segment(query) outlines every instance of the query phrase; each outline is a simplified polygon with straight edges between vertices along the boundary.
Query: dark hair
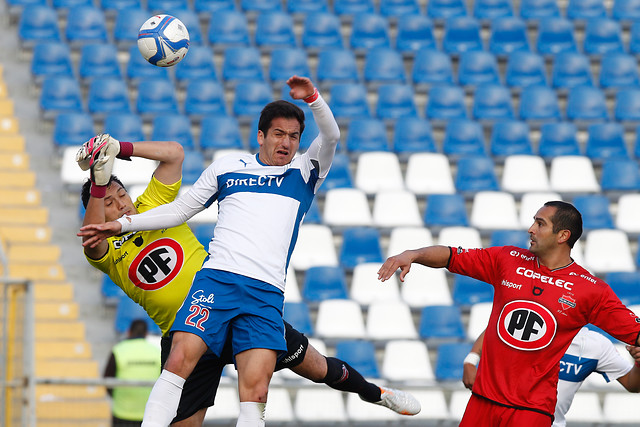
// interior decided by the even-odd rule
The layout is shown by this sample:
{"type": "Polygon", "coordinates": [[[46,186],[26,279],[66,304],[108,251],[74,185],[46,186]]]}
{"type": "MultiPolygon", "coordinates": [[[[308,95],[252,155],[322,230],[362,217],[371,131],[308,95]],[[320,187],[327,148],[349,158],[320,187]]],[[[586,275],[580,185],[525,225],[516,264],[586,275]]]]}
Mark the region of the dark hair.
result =
{"type": "Polygon", "coordinates": [[[141,319],[134,319],[131,323],[129,329],[129,336],[133,338],[142,338],[146,336],[148,331],[148,326],[145,320],[141,319]]]}
{"type": "Polygon", "coordinates": [[[258,130],[262,131],[265,137],[271,125],[272,121],[277,118],[297,119],[300,125],[300,136],[305,129],[305,115],[303,110],[294,104],[284,100],[277,100],[266,105],[263,109],[260,116],[258,126],[258,130]]]}
{"type": "MultiPolygon", "coordinates": [[[[90,196],[91,181],[88,178],[83,184],[81,192],[81,200],[84,207],[86,210],[90,196]]],[[[122,182],[114,175],[112,175],[107,186],[111,185],[112,182],[117,182],[126,192],[126,188],[122,182]]]]}
{"type": "Polygon", "coordinates": [[[570,230],[570,236],[567,242],[570,248],[573,248],[576,241],[581,237],[583,230],[583,225],[581,213],[571,204],[563,201],[549,201],[544,204],[544,206],[555,207],[556,211],[551,218],[553,225],[553,232],[557,233],[562,230],[570,230]]]}

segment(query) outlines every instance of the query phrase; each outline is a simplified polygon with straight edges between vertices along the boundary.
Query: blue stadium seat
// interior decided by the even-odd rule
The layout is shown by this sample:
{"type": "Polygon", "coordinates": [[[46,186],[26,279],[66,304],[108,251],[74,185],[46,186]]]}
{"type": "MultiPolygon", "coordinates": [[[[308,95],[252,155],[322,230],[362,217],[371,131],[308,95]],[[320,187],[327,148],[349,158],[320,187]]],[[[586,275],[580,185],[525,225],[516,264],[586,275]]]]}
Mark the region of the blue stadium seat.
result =
{"type": "Polygon", "coordinates": [[[552,77],[551,82],[553,87],[557,89],[567,89],[578,86],[592,85],[593,81],[591,72],[591,68],[588,57],[582,53],[568,51],[570,52],[561,52],[555,55],[553,59],[552,70],[552,77]]]}
{"type": "Polygon", "coordinates": [[[319,194],[326,194],[327,191],[334,188],[353,188],[353,177],[350,168],[350,160],[347,154],[337,153],[335,156],[328,174],[324,182],[319,189],[319,194]]]}
{"type": "Polygon", "coordinates": [[[387,138],[385,125],[383,121],[373,118],[365,118],[363,119],[354,119],[349,122],[349,130],[346,139],[346,148],[351,153],[358,153],[372,151],[389,151],[389,143],[387,138]]]}
{"type": "Polygon", "coordinates": [[[213,14],[216,14],[216,18],[218,17],[218,13],[223,11],[230,10],[235,10],[236,6],[235,0],[194,0],[194,11],[199,15],[210,19],[213,14]]]}
{"type": "Polygon", "coordinates": [[[482,191],[498,191],[499,187],[493,159],[487,156],[479,155],[473,156],[466,156],[459,159],[457,171],[455,177],[455,187],[458,192],[467,194],[482,191]]]}
{"type": "Polygon", "coordinates": [[[143,319],[147,324],[149,334],[161,335],[161,331],[158,325],[154,323],[144,309],[137,303],[128,297],[126,296],[120,298],[117,304],[114,321],[114,329],[117,334],[122,335],[126,334],[132,321],[138,319],[143,319]]]}
{"type": "Polygon", "coordinates": [[[483,50],[483,44],[480,32],[480,22],[473,17],[463,16],[449,18],[445,23],[444,32],[442,40],[442,50],[447,53],[453,55],[459,54],[466,51],[479,50],[483,50]]]}
{"type": "Polygon", "coordinates": [[[184,59],[174,66],[175,76],[178,82],[184,84],[190,80],[199,79],[217,79],[217,75],[213,59],[213,52],[209,46],[192,45],[184,59]]]}
{"type": "Polygon", "coordinates": [[[299,148],[302,152],[306,151],[310,146],[313,141],[319,134],[319,130],[314,118],[311,112],[305,109],[302,110],[305,112],[305,126],[304,131],[300,139],[299,148]]]}
{"type": "Polygon", "coordinates": [[[325,13],[329,12],[329,5],[327,0],[289,0],[285,2],[287,7],[287,12],[291,14],[295,17],[297,15],[303,15],[305,16],[309,14],[315,15],[321,13],[325,13]]]}
{"type": "Polygon", "coordinates": [[[281,0],[240,0],[240,7],[242,11],[249,12],[260,13],[281,10],[281,0]]]}
{"type": "Polygon", "coordinates": [[[35,4],[29,4],[24,7],[18,22],[18,36],[21,43],[31,45],[37,42],[44,42],[61,41],[61,36],[58,24],[58,18],[55,10],[47,5],[35,4]]]}
{"type": "Polygon", "coordinates": [[[46,118],[55,116],[57,113],[64,112],[82,111],[82,100],[80,87],[77,81],[74,77],[62,76],[55,76],[51,77],[46,77],[43,81],[40,93],[40,98],[39,105],[46,118]]]}
{"type": "Polygon", "coordinates": [[[461,342],[459,343],[444,343],[438,347],[436,365],[434,371],[436,380],[440,382],[459,382],[462,380],[463,372],[463,363],[466,356],[471,350],[473,344],[465,342],[461,342]]]}
{"type": "Polygon", "coordinates": [[[464,96],[464,91],[460,86],[454,85],[441,85],[435,86],[430,89],[426,107],[426,115],[428,119],[439,120],[462,119],[467,117],[467,111],[464,96]]]}
{"type": "Polygon", "coordinates": [[[614,104],[614,116],[615,120],[625,123],[629,123],[640,122],[640,88],[624,88],[626,89],[617,91],[614,104]]]}
{"type": "Polygon", "coordinates": [[[534,85],[547,85],[547,79],[544,60],[540,55],[535,53],[526,51],[516,51],[508,55],[505,73],[505,82],[508,87],[518,89],[534,85]]]}
{"type": "Polygon", "coordinates": [[[375,9],[374,4],[372,0],[333,0],[333,9],[335,14],[341,17],[365,13],[374,13],[375,9]]]}
{"type": "Polygon", "coordinates": [[[534,155],[530,135],[530,129],[526,122],[511,120],[504,121],[500,121],[494,124],[491,132],[490,149],[491,155],[498,158],[503,158],[510,155],[534,155]]]}
{"type": "Polygon", "coordinates": [[[578,195],[573,198],[572,203],[580,212],[582,215],[583,223],[583,227],[586,231],[605,228],[609,229],[614,228],[613,218],[610,211],[610,203],[608,198],[601,194],[590,194],[588,195],[578,195]]]}
{"type": "Polygon", "coordinates": [[[638,293],[638,288],[640,285],[640,272],[636,271],[637,272],[615,272],[607,273],[605,280],[611,288],[624,304],[627,306],[640,304],[640,293],[638,293]]]}
{"type": "Polygon", "coordinates": [[[334,115],[338,121],[343,121],[358,118],[366,118],[370,117],[370,112],[367,97],[366,89],[362,84],[356,83],[341,83],[332,85],[330,92],[330,105],[334,115]]]}
{"type": "Polygon", "coordinates": [[[184,103],[184,108],[185,112],[191,119],[200,118],[206,115],[227,115],[227,109],[223,86],[215,80],[209,79],[195,79],[187,82],[186,93],[184,103]]]}
{"type": "MultiPolygon", "coordinates": [[[[255,116],[251,121],[249,131],[247,137],[248,137],[245,146],[248,146],[250,150],[254,151],[258,151],[260,147],[259,143],[257,139],[259,120],[259,116],[255,116]]],[[[243,120],[243,122],[245,121],[247,120],[243,120]]],[[[244,124],[246,123],[241,123],[244,124]]]]}
{"type": "MultiPolygon", "coordinates": [[[[189,7],[187,0],[147,0],[147,7],[153,16],[155,14],[167,13],[167,11],[183,10],[189,7]]],[[[179,17],[172,12],[172,15],[177,17],[182,20],[183,19],[179,17]]],[[[189,32],[191,36],[191,31],[189,31],[189,32]]],[[[187,26],[188,30],[190,28],[187,26]]]]}
{"type": "Polygon", "coordinates": [[[120,78],[122,74],[120,68],[117,55],[118,53],[115,45],[107,43],[93,43],[83,45],[80,50],[80,58],[78,68],[78,73],[81,79],[85,80],[97,77],[115,77],[120,78]]]}
{"type": "Polygon", "coordinates": [[[106,115],[104,123],[104,132],[108,133],[118,140],[127,141],[141,141],[145,140],[142,121],[139,115],[132,113],[127,113],[117,112],[106,115]]]}
{"type": "Polygon", "coordinates": [[[150,16],[149,12],[139,7],[137,8],[129,8],[119,9],[115,18],[113,30],[113,37],[115,42],[120,45],[125,45],[136,44],[139,29],[142,25],[150,16]]]}
{"type": "Polygon", "coordinates": [[[126,65],[126,75],[132,84],[137,84],[139,81],[149,79],[162,79],[169,80],[168,68],[155,66],[146,61],[140,53],[136,44],[134,44],[129,47],[129,60],[126,65]]]}
{"type": "Polygon", "coordinates": [[[314,332],[313,324],[312,324],[309,307],[305,302],[285,302],[284,305],[283,316],[284,320],[291,324],[295,329],[304,334],[309,336],[313,336],[314,332]]]}
{"type": "Polygon", "coordinates": [[[208,249],[208,245],[212,238],[216,224],[217,223],[205,222],[200,223],[196,222],[196,223],[189,224],[189,226],[196,237],[199,243],[203,245],[206,251],[208,249]]]}
{"type": "Polygon", "coordinates": [[[207,34],[209,41],[214,47],[249,46],[250,42],[249,32],[249,28],[246,15],[239,11],[230,9],[216,12],[216,18],[210,20],[209,27],[207,34]]]}
{"type": "Polygon", "coordinates": [[[129,92],[125,81],[117,77],[106,77],[102,78],[95,78],[90,82],[87,97],[87,106],[89,111],[93,114],[105,114],[119,112],[130,112],[130,107],[129,92]]]}
{"type": "Polygon", "coordinates": [[[192,185],[200,176],[205,167],[203,154],[200,150],[188,149],[185,146],[184,154],[184,158],[182,166],[182,185],[192,185]]]}
{"type": "Polygon", "coordinates": [[[520,0],[520,16],[526,20],[538,20],[542,22],[547,19],[561,16],[560,10],[556,0],[520,0]]]}
{"type": "Polygon", "coordinates": [[[548,160],[554,157],[572,155],[572,156],[581,155],[581,151],[577,136],[577,128],[573,123],[565,122],[557,122],[555,123],[546,123],[541,126],[540,133],[540,138],[538,148],[539,155],[548,160]]]}
{"type": "Polygon", "coordinates": [[[364,63],[363,72],[364,82],[369,85],[373,84],[375,85],[383,83],[404,83],[406,79],[403,59],[400,53],[394,49],[386,47],[379,47],[367,51],[364,63]]]}
{"type": "Polygon", "coordinates": [[[14,13],[21,13],[23,7],[31,5],[47,5],[47,2],[43,0],[8,0],[7,5],[9,10],[9,14],[14,15],[14,13]]]}
{"type": "Polygon", "coordinates": [[[139,81],[136,103],[136,111],[144,117],[146,115],[153,115],[178,112],[177,92],[172,82],[168,80],[160,78],[150,78],[139,81]]]}
{"type": "Polygon", "coordinates": [[[271,53],[271,59],[269,67],[269,77],[272,82],[277,82],[283,85],[289,77],[293,75],[311,77],[311,72],[309,67],[307,54],[305,50],[298,48],[276,48],[271,53]]]}
{"type": "Polygon", "coordinates": [[[355,55],[351,50],[340,48],[328,48],[319,52],[317,62],[317,68],[316,72],[318,83],[325,86],[337,83],[357,83],[359,79],[358,74],[358,70],[355,55]]]}
{"type": "Polygon", "coordinates": [[[475,0],[473,3],[473,7],[472,14],[476,19],[494,22],[494,20],[506,17],[510,17],[514,15],[514,10],[512,0],[475,0]]]}
{"type": "Polygon", "coordinates": [[[193,136],[191,130],[191,126],[188,116],[176,113],[174,114],[158,114],[153,118],[152,125],[151,140],[156,141],[175,141],[181,144],[186,149],[193,149],[195,148],[193,136]]]}
{"type": "Polygon", "coordinates": [[[437,147],[433,135],[432,127],[429,121],[415,116],[408,116],[406,117],[400,117],[396,120],[394,128],[393,145],[393,151],[400,155],[408,155],[419,152],[437,152],[437,147]]]}
{"type": "Polygon", "coordinates": [[[579,20],[585,21],[589,19],[598,18],[603,18],[607,16],[607,8],[606,8],[603,0],[569,0],[566,12],[567,18],[574,21],[579,20]]]}
{"type": "Polygon", "coordinates": [[[458,66],[458,84],[462,86],[474,86],[485,83],[499,83],[499,76],[497,60],[495,56],[491,53],[486,51],[465,51],[460,54],[458,66]]]}
{"type": "Polygon", "coordinates": [[[102,43],[107,43],[108,37],[106,22],[106,18],[103,11],[91,5],[81,5],[70,8],[68,13],[65,34],[67,40],[71,45],[95,42],[102,43]]]}
{"type": "Polygon", "coordinates": [[[262,49],[272,49],[278,47],[295,47],[297,44],[295,35],[293,29],[293,19],[287,12],[281,11],[269,11],[260,13],[257,18],[256,23],[255,42],[258,47],[262,49]]]}
{"type": "Polygon", "coordinates": [[[640,21],[640,1],[636,0],[614,0],[611,9],[611,15],[613,19],[623,22],[627,21],[631,21],[636,22],[640,21]]]}
{"type": "Polygon", "coordinates": [[[418,90],[422,88],[440,84],[453,84],[453,67],[451,59],[449,55],[434,48],[420,49],[415,55],[412,67],[412,80],[414,87],[418,90]]]}
{"type": "Polygon", "coordinates": [[[488,47],[490,52],[497,56],[507,55],[513,52],[522,50],[526,51],[530,51],[530,44],[527,35],[527,30],[525,22],[520,18],[512,16],[499,18],[491,21],[491,30],[488,47]]]}
{"type": "Polygon", "coordinates": [[[630,54],[636,55],[640,54],[640,22],[633,22],[631,26],[629,38],[629,42],[628,49],[630,54]]]}
{"type": "Polygon", "coordinates": [[[615,158],[605,160],[602,166],[601,183],[601,188],[603,192],[636,192],[640,190],[640,172],[638,164],[635,160],[629,159],[619,159],[615,158]]]}
{"type": "Polygon", "coordinates": [[[231,47],[224,50],[222,75],[225,82],[237,82],[243,80],[263,80],[264,77],[259,50],[254,47],[231,47]]]}
{"type": "Polygon", "coordinates": [[[223,115],[210,115],[203,118],[200,125],[201,130],[200,135],[200,148],[206,151],[222,149],[244,149],[239,123],[235,117],[223,115]]]}
{"type": "Polygon", "coordinates": [[[77,146],[82,144],[90,139],[95,135],[93,119],[89,114],[82,112],[69,112],[67,113],[61,113],[57,115],[54,122],[53,139],[55,146],[59,148],[69,146],[77,146]]]}
{"type": "MultiPolygon", "coordinates": [[[[122,10],[138,9],[142,7],[142,3],[141,0],[101,0],[100,5],[102,9],[108,16],[119,13],[122,10]]],[[[136,35],[137,38],[137,32],[136,35]]]]}
{"type": "Polygon", "coordinates": [[[334,14],[326,12],[307,15],[303,24],[303,31],[301,41],[304,48],[312,51],[333,48],[339,49],[344,47],[344,43],[340,28],[341,26],[339,18],[334,14]]]}
{"type": "Polygon", "coordinates": [[[258,116],[266,104],[273,101],[273,94],[270,86],[262,81],[242,81],[237,84],[235,88],[235,95],[232,107],[233,114],[241,120],[258,116]]]}
{"type": "Polygon", "coordinates": [[[525,249],[529,249],[529,240],[530,238],[528,232],[525,230],[495,230],[491,232],[489,246],[514,246],[525,249]]]}
{"type": "Polygon", "coordinates": [[[380,240],[380,233],[376,228],[362,227],[355,227],[351,228],[346,228],[343,232],[343,240],[339,256],[340,265],[348,270],[352,270],[358,264],[369,262],[378,262],[382,263],[384,259],[382,252],[380,240]]]}
{"type": "Polygon", "coordinates": [[[417,117],[417,110],[414,99],[414,92],[412,86],[405,84],[387,84],[379,87],[378,92],[378,97],[376,107],[376,116],[381,119],[390,119],[394,120],[403,117],[417,117]]]}
{"type": "Polygon", "coordinates": [[[628,159],[629,155],[624,137],[624,130],[621,124],[613,122],[599,123],[590,124],[587,129],[587,137],[585,153],[592,161],[600,163],[605,160],[615,158],[628,159]]]}
{"type": "Polygon", "coordinates": [[[601,55],[610,52],[622,52],[625,50],[623,45],[621,25],[615,20],[608,18],[595,18],[587,21],[585,31],[583,43],[583,51],[589,55],[601,55]]]}
{"type": "Polygon", "coordinates": [[[590,86],[577,86],[569,89],[567,99],[566,114],[567,120],[578,121],[602,121],[607,120],[608,114],[604,92],[598,88],[590,86]]]}
{"type": "Polygon", "coordinates": [[[448,122],[445,129],[444,139],[442,145],[443,153],[453,157],[467,155],[486,155],[485,143],[483,131],[481,126],[478,122],[466,119],[455,119],[448,122]]]}
{"type": "MultiPolygon", "coordinates": [[[[280,99],[290,102],[296,105],[302,109],[305,114],[305,120],[312,116],[311,111],[307,103],[300,99],[293,99],[290,94],[291,88],[287,85],[282,82],[282,86],[280,88],[280,99]]],[[[273,86],[276,83],[272,83],[273,86]]]]}
{"type": "Polygon", "coordinates": [[[439,342],[443,340],[464,340],[466,337],[465,329],[462,320],[462,314],[459,307],[452,305],[431,305],[423,308],[420,315],[419,333],[420,339],[431,340],[439,342]]]}
{"type": "Polygon", "coordinates": [[[466,16],[467,14],[466,2],[463,0],[432,0],[427,3],[427,16],[433,19],[440,20],[445,20],[453,17],[466,16]]]}
{"type": "Polygon", "coordinates": [[[434,33],[433,24],[431,20],[425,16],[420,14],[409,14],[398,17],[397,25],[398,29],[396,39],[396,48],[400,53],[405,54],[412,55],[422,49],[434,49],[437,47],[434,33]]]}
{"type": "Polygon", "coordinates": [[[417,0],[380,0],[379,5],[380,10],[380,14],[388,18],[397,18],[408,15],[420,15],[420,6],[417,0]]]}
{"type": "Polygon", "coordinates": [[[118,302],[121,297],[128,298],[122,289],[118,285],[114,283],[108,275],[104,274],[101,281],[101,295],[104,300],[105,304],[110,305],[114,305],[118,302]]]}
{"type": "Polygon", "coordinates": [[[604,55],[600,63],[600,72],[599,79],[600,87],[604,89],[620,89],[635,88],[640,86],[640,78],[638,70],[638,60],[633,56],[623,52],[612,52],[604,55]]]}
{"type": "Polygon", "coordinates": [[[304,224],[321,224],[323,223],[321,214],[318,205],[317,200],[318,199],[314,198],[304,218],[304,224]]]}
{"type": "Polygon", "coordinates": [[[575,38],[575,29],[572,21],[561,17],[549,17],[539,21],[538,37],[536,43],[537,53],[541,55],[553,55],[561,52],[570,51],[577,51],[577,46],[575,38]]]}
{"type": "Polygon", "coordinates": [[[428,228],[438,227],[462,226],[466,228],[469,224],[468,217],[465,205],[465,200],[461,194],[436,194],[428,195],[424,217],[424,223],[428,228]]]}
{"type": "Polygon", "coordinates": [[[533,121],[552,121],[561,119],[558,98],[556,92],[548,86],[536,85],[525,87],[522,91],[520,96],[519,113],[520,120],[533,121]]]}
{"type": "Polygon", "coordinates": [[[360,13],[353,16],[352,27],[352,31],[349,38],[350,44],[350,48],[356,53],[360,52],[362,53],[370,51],[373,49],[386,48],[391,47],[391,42],[387,20],[380,15],[373,13],[360,13]]]}
{"type": "Polygon", "coordinates": [[[514,116],[510,90],[506,87],[498,83],[485,83],[477,86],[473,96],[472,116],[475,120],[484,121],[493,121],[507,119],[512,119],[514,116]]]}
{"type": "Polygon", "coordinates": [[[318,303],[323,300],[328,299],[348,299],[348,293],[347,282],[345,272],[341,267],[335,266],[317,266],[308,268],[305,274],[302,296],[307,303],[318,303]]]}
{"type": "Polygon", "coordinates": [[[381,378],[376,356],[374,344],[370,341],[366,340],[347,340],[337,342],[335,347],[336,351],[335,357],[346,362],[366,378],[381,378]]]}
{"type": "Polygon", "coordinates": [[[464,306],[468,307],[474,304],[485,302],[491,302],[493,299],[493,287],[485,282],[466,276],[456,274],[454,277],[452,296],[455,304],[459,306],[464,306]]]}
{"type": "Polygon", "coordinates": [[[53,41],[51,42],[39,42],[34,46],[32,55],[31,70],[32,75],[37,82],[41,82],[43,78],[50,76],[64,76],[73,77],[73,67],[70,50],[67,44],[62,42],[53,41]]]}

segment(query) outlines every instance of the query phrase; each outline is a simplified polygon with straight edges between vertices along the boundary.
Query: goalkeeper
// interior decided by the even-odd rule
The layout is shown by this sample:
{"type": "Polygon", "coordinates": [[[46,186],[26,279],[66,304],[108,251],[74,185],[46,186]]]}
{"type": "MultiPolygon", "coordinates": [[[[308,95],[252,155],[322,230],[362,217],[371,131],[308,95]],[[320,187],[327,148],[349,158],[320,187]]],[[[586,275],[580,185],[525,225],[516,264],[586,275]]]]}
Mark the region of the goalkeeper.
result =
{"type": "MultiPolygon", "coordinates": [[[[208,254],[184,222],[178,226],[162,230],[131,232],[112,237],[94,247],[85,246],[84,251],[89,263],[109,276],[132,299],[142,306],[163,332],[161,343],[163,364],[168,356],[171,345],[170,329],[176,314],[189,290],[195,273],[199,270],[208,254]]],[[[90,170],[91,177],[82,188],[82,202],[86,209],[83,224],[96,224],[111,221],[126,215],[133,215],[170,202],[177,196],[181,183],[182,163],[184,156],[182,147],[176,142],[120,142],[103,133],[84,143],[77,156],[78,165],[84,170],[90,170]],[[160,161],[144,193],[136,201],[132,201],[123,183],[111,174],[115,158],[128,159],[133,156],[160,161]]],[[[420,412],[420,404],[414,397],[405,392],[375,385],[366,381],[358,372],[342,360],[323,356],[310,344],[305,336],[285,322],[287,354],[280,358],[275,371],[287,368],[317,383],[324,383],[337,390],[358,393],[363,400],[381,405],[405,415],[412,415],[420,412]]],[[[212,406],[223,367],[232,360],[230,350],[226,357],[218,358],[209,351],[202,357],[185,383],[174,424],[182,426],[198,426],[202,424],[207,407],[212,406]]]]}

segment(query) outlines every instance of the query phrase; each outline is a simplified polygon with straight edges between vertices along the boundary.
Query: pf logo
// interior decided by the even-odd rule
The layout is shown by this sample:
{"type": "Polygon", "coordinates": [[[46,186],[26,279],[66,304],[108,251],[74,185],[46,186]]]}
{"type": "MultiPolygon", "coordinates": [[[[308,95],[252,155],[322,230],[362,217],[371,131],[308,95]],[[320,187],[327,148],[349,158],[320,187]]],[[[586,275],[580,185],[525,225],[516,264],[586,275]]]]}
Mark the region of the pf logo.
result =
{"type": "Polygon", "coordinates": [[[548,309],[534,301],[517,300],[509,303],[504,306],[498,320],[498,334],[501,340],[506,344],[519,350],[532,351],[544,348],[550,344],[555,335],[557,327],[556,320],[548,309]]]}
{"type": "Polygon", "coordinates": [[[182,247],[173,239],[166,238],[162,238],[151,243],[135,257],[129,268],[129,278],[134,285],[144,290],[156,290],[164,286],[172,280],[177,275],[184,263],[184,255],[182,247]]]}

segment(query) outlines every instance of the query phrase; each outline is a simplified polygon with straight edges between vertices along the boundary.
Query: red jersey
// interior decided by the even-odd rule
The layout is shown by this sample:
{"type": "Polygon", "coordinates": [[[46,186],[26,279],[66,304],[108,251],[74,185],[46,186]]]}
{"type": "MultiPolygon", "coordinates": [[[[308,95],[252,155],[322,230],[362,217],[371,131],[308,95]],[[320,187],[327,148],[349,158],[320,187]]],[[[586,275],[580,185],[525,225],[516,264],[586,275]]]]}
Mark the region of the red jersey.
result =
{"type": "Polygon", "coordinates": [[[511,246],[476,249],[452,248],[448,268],[451,272],[466,275],[491,284],[494,288],[493,306],[484,339],[481,359],[476,380],[473,387],[474,393],[503,405],[537,411],[553,416],[555,407],[560,360],[574,337],[585,324],[592,323],[624,342],[635,345],[640,331],[640,319],[622,303],[608,285],[574,262],[567,266],[553,270],[539,264],[538,258],[531,251],[511,246]]]}

